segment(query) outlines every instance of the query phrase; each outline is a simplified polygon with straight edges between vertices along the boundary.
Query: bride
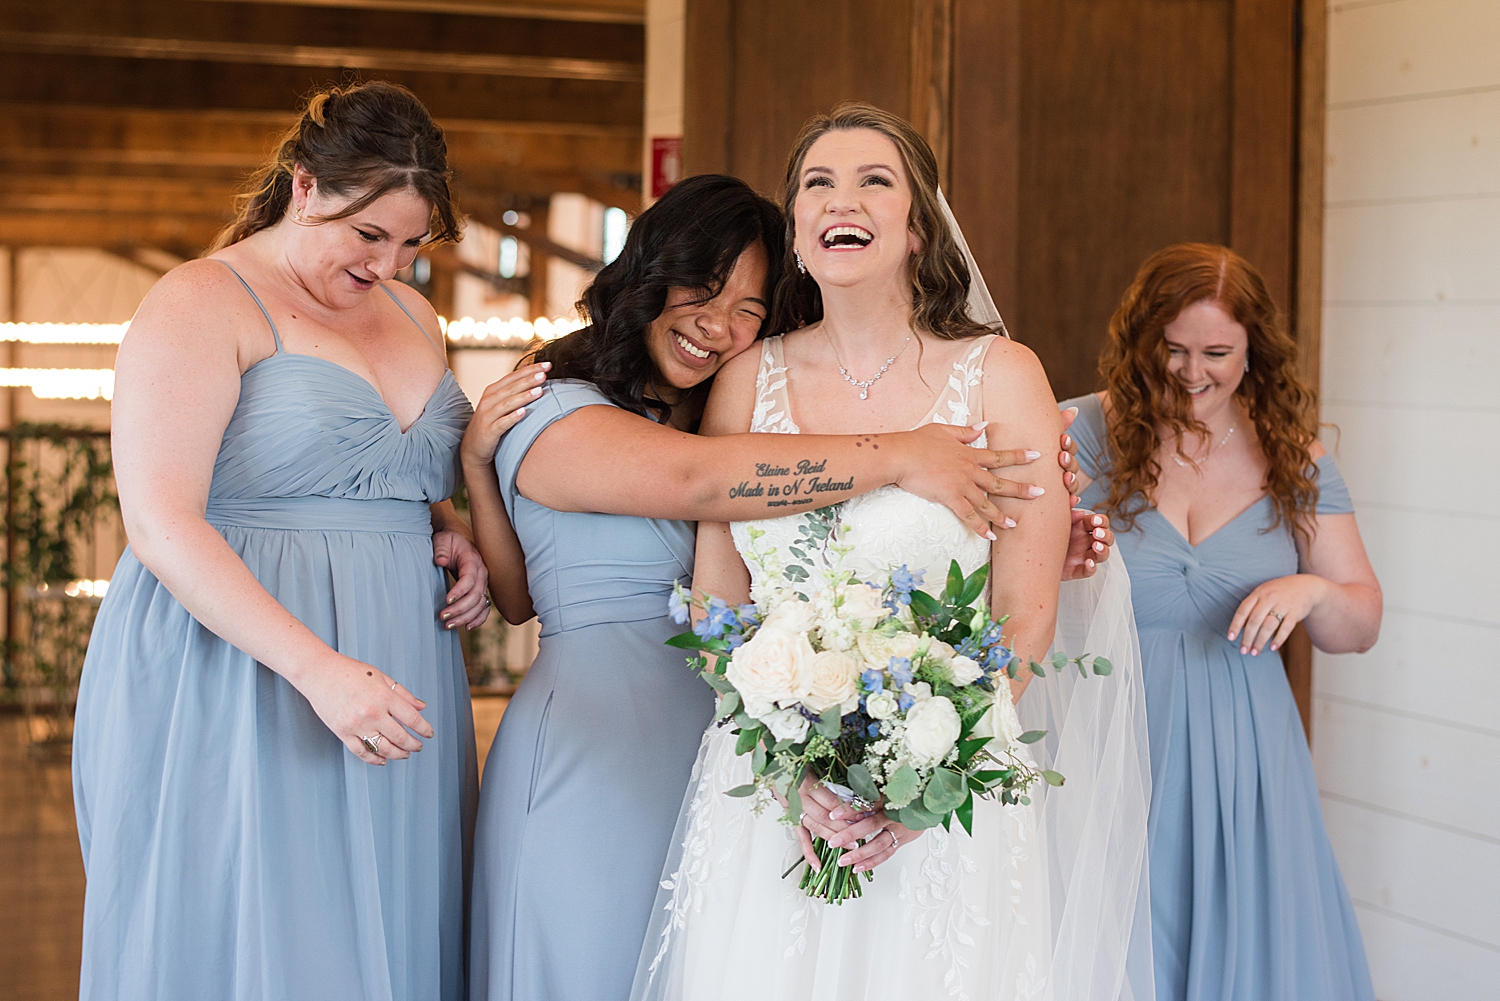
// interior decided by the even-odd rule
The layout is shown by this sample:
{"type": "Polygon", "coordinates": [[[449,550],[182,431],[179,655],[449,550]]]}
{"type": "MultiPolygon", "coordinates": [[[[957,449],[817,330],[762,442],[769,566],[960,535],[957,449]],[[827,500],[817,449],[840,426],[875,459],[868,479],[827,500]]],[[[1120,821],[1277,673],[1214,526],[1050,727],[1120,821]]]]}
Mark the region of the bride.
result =
{"type": "MultiPolygon", "coordinates": [[[[1073,654],[1105,654],[1118,668],[1109,678],[1046,677],[1012,682],[1025,724],[1050,731],[1033,749],[1043,765],[1064,772],[1068,785],[1014,807],[977,799],[971,838],[959,827],[910,831],[881,812],[854,814],[815,780],[803,784],[803,826],[787,829],[775,809],[754,814],[751,801],[724,795],[749,779],[749,758],[736,756],[730,727],[709,727],[687,795],[632,993],[636,999],[830,999],[991,998],[1151,999],[1144,873],[1148,781],[1141,683],[1125,573],[1116,560],[1093,580],[1072,585],[1059,607],[1059,581],[1069,529],[1068,494],[1058,473],[1025,467],[1010,472],[1035,484],[1025,520],[992,542],[976,536],[945,510],[894,487],[882,488],[834,509],[856,575],[872,581],[904,563],[938,591],[952,558],[968,573],[989,561],[994,613],[1011,615],[1006,632],[1016,654],[1042,660],[1054,643],[1073,654]],[[808,897],[784,873],[801,852],[813,865],[812,834],[852,848],[840,862],[875,873],[861,898],[835,906],[808,897]]],[[[788,160],[785,201],[794,258],[777,296],[788,333],[730,361],[718,376],[703,420],[702,433],[862,434],[905,430],[927,423],[986,424],[999,437],[1043,452],[1057,439],[1062,423],[1044,372],[1032,351],[991,330],[1004,330],[940,193],[932,150],[906,122],[870,106],[846,104],[807,123],[788,160]]],[[[694,588],[737,604],[750,599],[754,561],[743,559],[755,526],[761,548],[794,544],[806,512],[774,520],[699,526],[694,588]]],[[[1005,727],[1021,727],[1010,700],[1001,699],[1005,727]]]]}

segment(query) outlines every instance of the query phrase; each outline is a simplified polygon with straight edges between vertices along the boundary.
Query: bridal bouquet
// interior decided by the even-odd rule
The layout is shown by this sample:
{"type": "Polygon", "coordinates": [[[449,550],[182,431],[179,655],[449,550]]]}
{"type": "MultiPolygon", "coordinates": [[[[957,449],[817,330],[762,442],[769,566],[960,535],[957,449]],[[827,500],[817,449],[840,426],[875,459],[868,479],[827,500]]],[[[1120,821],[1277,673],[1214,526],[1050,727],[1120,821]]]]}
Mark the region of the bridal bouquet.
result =
{"type": "MultiPolygon", "coordinates": [[[[675,589],[669,609],[678,622],[687,623],[692,607],[705,613],[692,629],[667,641],[692,653],[688,663],[718,692],[720,725],[734,725],[739,755],[751,754],[752,781],[728,791],[728,796],[755,797],[757,813],[774,801],[785,803],[784,823],[800,823],[802,809],[799,785],[810,773],[859,811],[883,807],[887,815],[912,830],[950,824],[954,816],[971,835],[974,796],[1029,805],[1028,791],[1037,780],[1061,786],[1063,775],[1033,767],[1017,753],[1022,745],[1042,739],[1044,731],[1017,732],[1008,683],[1023,668],[1002,635],[1007,616],[994,620],[982,598],[988,566],[966,577],[955,560],[940,598],[918,589],[923,575],[901,565],[877,581],[861,580],[841,565],[846,554],[831,515],[809,513],[789,566],[756,545],[764,534],[752,527],[749,558],[760,564],[762,583],[752,590],[753,604],[733,608],[718,598],[675,589]],[[821,547],[833,554],[832,566],[820,569],[808,554],[821,547]],[[820,588],[807,587],[814,574],[822,576],[820,588]]],[[[800,885],[809,895],[838,903],[862,893],[857,875],[836,863],[844,851],[814,837],[822,871],[805,868],[800,885]]],[[[1112,667],[1104,657],[1071,658],[1058,652],[1050,666],[1107,675],[1112,667]]],[[[1040,676],[1047,670],[1033,659],[1025,668],[1040,676]]]]}

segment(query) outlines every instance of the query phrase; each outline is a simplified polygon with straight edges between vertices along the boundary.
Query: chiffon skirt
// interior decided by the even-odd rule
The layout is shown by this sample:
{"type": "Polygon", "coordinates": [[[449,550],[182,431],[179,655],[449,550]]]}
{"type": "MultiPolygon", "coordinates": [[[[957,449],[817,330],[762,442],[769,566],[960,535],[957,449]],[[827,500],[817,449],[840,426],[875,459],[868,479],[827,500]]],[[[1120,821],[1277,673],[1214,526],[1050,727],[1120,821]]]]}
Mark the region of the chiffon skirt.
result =
{"type": "Polygon", "coordinates": [[[348,751],[289,683],[201,626],[127,549],[97,620],[79,691],[74,752],[75,800],[87,877],[81,998],[96,999],[332,1001],[462,1001],[465,995],[465,898],[477,784],[471,709],[458,641],[435,617],[444,600],[444,578],[432,562],[430,527],[400,523],[365,532],[217,526],[272,595],[333,648],[383,670],[429,704],[423,714],[436,732],[419,754],[380,767],[365,764],[348,751]]]}

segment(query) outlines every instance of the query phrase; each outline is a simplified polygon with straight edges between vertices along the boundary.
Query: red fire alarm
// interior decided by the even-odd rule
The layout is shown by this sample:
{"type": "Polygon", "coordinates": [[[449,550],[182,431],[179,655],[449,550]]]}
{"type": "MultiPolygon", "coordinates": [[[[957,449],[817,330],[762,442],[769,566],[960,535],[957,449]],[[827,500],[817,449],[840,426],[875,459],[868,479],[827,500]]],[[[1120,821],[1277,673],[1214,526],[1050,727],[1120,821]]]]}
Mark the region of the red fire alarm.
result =
{"type": "Polygon", "coordinates": [[[667,137],[653,137],[651,149],[652,175],[649,196],[653,199],[659,198],[681,179],[682,171],[681,149],[682,139],[679,135],[667,137]]]}

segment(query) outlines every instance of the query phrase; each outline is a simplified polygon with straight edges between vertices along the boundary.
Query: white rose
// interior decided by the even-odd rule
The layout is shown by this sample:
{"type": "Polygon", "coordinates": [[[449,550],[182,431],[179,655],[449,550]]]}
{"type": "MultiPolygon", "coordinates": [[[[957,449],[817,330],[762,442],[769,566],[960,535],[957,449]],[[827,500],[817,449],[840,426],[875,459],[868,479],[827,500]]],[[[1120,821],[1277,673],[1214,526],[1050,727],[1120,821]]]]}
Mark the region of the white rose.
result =
{"type": "Polygon", "coordinates": [[[883,720],[892,717],[898,712],[899,707],[895,696],[883,690],[866,697],[866,712],[872,719],[883,720]]]}
{"type": "Polygon", "coordinates": [[[860,623],[866,628],[870,628],[889,617],[891,612],[884,603],[881,591],[860,583],[853,583],[844,590],[841,611],[845,618],[860,623]]]}
{"type": "Polygon", "coordinates": [[[778,741],[789,739],[797,743],[806,738],[810,725],[809,720],[795,709],[781,709],[760,718],[769,727],[773,735],[778,741]]]}
{"type": "Polygon", "coordinates": [[[932,637],[924,655],[936,664],[944,665],[950,662],[957,653],[951,645],[932,637]]]}
{"type": "Polygon", "coordinates": [[[1008,696],[1009,692],[1008,686],[1002,686],[996,696],[996,700],[975,725],[971,736],[994,738],[997,745],[1014,746],[1022,730],[1013,704],[1008,696]]]}
{"type": "Polygon", "coordinates": [[[806,633],[812,630],[816,623],[814,610],[811,603],[795,598],[781,602],[763,621],[762,628],[769,627],[785,630],[792,633],[806,633]]]}
{"type": "Polygon", "coordinates": [[[726,671],[726,676],[744,700],[746,712],[753,717],[759,718],[773,709],[777,703],[791,703],[801,700],[811,688],[814,652],[805,634],[793,632],[767,624],[762,626],[755,635],[735,652],[726,671]]]}
{"type": "Polygon", "coordinates": [[[981,665],[969,657],[962,655],[954,655],[948,664],[948,671],[955,685],[964,686],[971,684],[980,678],[983,672],[981,665]]]}
{"type": "Polygon", "coordinates": [[[840,652],[826,650],[815,655],[812,668],[812,679],[810,691],[803,700],[808,709],[820,714],[833,706],[841,706],[853,696],[857,698],[860,667],[853,659],[840,652]]]}
{"type": "Polygon", "coordinates": [[[903,632],[890,636],[885,636],[878,633],[861,633],[856,640],[861,653],[871,666],[881,670],[888,670],[891,657],[912,658],[916,653],[922,638],[912,633],[903,632]]]}
{"type": "Polygon", "coordinates": [[[952,703],[946,697],[938,696],[917,703],[907,712],[906,722],[905,743],[913,758],[925,764],[931,764],[942,760],[953,748],[961,732],[961,720],[952,703]]]}
{"type": "Polygon", "coordinates": [[[902,690],[917,702],[922,702],[932,697],[932,691],[930,685],[925,682],[914,682],[906,684],[902,690]]]}

